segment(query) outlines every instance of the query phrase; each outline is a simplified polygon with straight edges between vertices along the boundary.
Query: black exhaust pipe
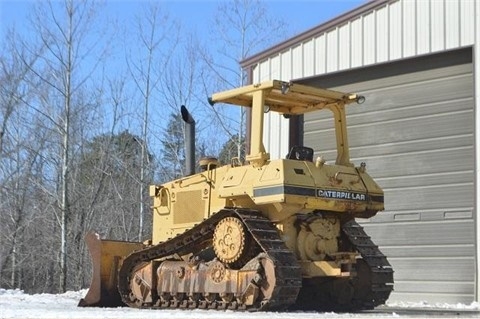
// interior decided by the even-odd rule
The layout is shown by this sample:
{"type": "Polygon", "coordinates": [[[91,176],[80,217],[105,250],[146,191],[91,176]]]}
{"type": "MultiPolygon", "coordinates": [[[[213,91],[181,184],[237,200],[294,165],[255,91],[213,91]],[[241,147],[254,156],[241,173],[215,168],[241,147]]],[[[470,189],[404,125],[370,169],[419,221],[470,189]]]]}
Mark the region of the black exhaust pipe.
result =
{"type": "Polygon", "coordinates": [[[195,174],[195,121],[192,116],[183,104],[181,107],[181,112],[182,118],[186,124],[185,141],[185,145],[186,151],[185,155],[186,161],[186,176],[195,174]]]}

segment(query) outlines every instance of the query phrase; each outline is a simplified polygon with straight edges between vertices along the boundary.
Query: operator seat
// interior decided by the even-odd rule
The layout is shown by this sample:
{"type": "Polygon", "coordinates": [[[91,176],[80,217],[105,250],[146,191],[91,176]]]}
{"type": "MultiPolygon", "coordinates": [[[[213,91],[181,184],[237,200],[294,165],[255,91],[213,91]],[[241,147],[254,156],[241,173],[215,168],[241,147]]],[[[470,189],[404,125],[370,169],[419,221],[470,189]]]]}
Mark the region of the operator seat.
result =
{"type": "Polygon", "coordinates": [[[287,160],[288,159],[303,161],[308,161],[312,162],[314,153],[313,149],[309,147],[301,146],[293,146],[287,156],[287,160]]]}

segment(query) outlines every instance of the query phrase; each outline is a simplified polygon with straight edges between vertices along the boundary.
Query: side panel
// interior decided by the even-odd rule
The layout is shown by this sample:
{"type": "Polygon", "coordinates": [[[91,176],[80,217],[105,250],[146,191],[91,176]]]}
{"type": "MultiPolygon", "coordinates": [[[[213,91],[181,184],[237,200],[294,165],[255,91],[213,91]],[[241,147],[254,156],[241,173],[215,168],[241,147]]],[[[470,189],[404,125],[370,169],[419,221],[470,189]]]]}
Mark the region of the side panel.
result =
{"type": "Polygon", "coordinates": [[[223,198],[219,198],[217,189],[222,181],[229,168],[227,165],[219,168],[203,172],[161,185],[154,185],[150,186],[150,193],[153,203],[153,217],[152,240],[154,244],[164,241],[177,235],[192,227],[219,210],[227,206],[227,200],[223,198]]]}

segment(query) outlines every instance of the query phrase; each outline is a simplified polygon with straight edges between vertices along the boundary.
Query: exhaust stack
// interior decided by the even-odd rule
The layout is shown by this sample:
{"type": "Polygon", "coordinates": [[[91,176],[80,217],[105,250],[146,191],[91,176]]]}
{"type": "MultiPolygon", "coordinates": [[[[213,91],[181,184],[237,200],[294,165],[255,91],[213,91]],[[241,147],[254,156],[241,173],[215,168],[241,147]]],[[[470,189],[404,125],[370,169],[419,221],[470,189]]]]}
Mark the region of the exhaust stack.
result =
{"type": "Polygon", "coordinates": [[[183,104],[181,107],[181,112],[182,118],[186,124],[185,141],[185,145],[186,151],[185,155],[186,159],[186,176],[195,174],[195,121],[192,116],[183,104]]]}

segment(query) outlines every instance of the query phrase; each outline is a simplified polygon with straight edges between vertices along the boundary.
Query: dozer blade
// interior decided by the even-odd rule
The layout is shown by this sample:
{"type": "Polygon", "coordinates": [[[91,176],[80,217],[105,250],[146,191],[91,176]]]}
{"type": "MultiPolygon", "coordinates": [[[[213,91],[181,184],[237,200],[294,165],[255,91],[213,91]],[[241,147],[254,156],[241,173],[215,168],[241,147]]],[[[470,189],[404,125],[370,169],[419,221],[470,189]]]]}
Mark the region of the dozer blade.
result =
{"type": "Polygon", "coordinates": [[[131,242],[107,240],[102,240],[97,233],[91,231],[86,235],[85,240],[91,256],[93,271],[91,283],[90,287],[85,297],[80,300],[78,306],[83,307],[114,307],[123,305],[117,287],[117,274],[120,266],[124,258],[134,251],[144,248],[144,244],[137,242],[131,242]]]}

